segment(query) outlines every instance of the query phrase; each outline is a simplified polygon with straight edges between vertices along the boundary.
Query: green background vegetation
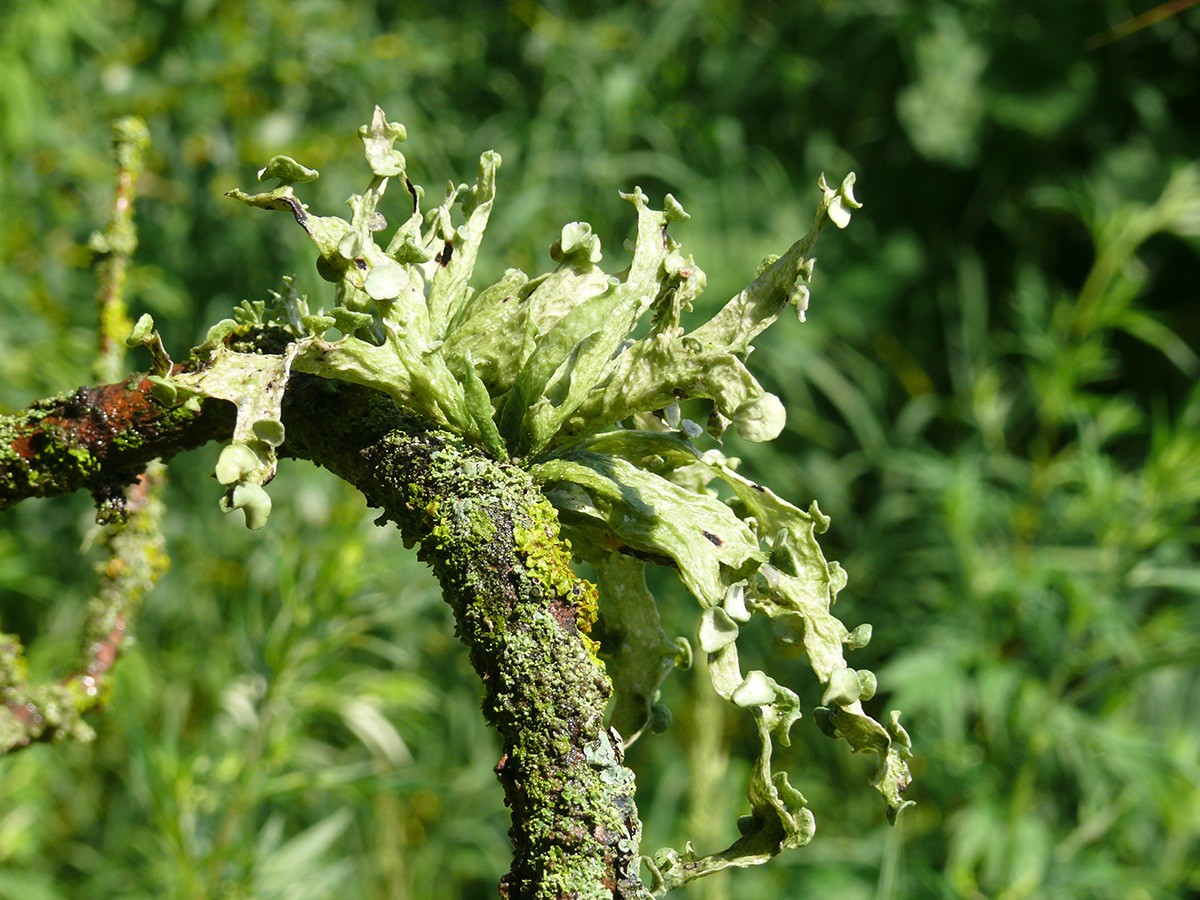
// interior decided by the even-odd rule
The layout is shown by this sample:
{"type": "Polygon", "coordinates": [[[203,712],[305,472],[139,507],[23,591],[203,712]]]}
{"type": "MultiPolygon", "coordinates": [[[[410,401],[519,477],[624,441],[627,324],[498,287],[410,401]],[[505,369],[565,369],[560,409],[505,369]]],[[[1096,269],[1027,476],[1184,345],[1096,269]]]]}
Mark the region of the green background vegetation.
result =
{"type": "MultiPolygon", "coordinates": [[[[323,171],[304,199],[332,213],[364,179],[356,130],[377,103],[408,128],[410,171],[429,190],[472,176],[481,150],[500,151],[499,194],[479,272],[541,271],[563,222],[587,219],[618,259],[633,215],[616,190],[673,191],[693,217],[674,234],[708,272],[710,310],[809,226],[818,172],[856,171],[862,209],[847,230],[822,238],[808,324],[785,323],[765,335],[750,365],[789,407],[788,431],[769,447],[726,443],[749,471],[803,508],[815,497],[834,522],[821,543],[851,574],[836,611],[849,626],[872,621],[876,637],[853,660],[880,676],[872,711],[900,707],[915,744],[913,808],[891,832],[875,795],[859,788],[867,766],[798,722],[786,759],[819,822],[815,842],[758,870],[719,876],[684,889],[701,898],[1171,898],[1200,896],[1200,434],[1198,260],[1200,225],[1200,11],[1193,9],[1109,43],[1087,42],[1150,4],[1098,3],[661,0],[651,3],[269,0],[5,0],[0,18],[0,412],[88,382],[95,338],[88,234],[106,222],[113,184],[107,124],[121,114],[143,115],[154,141],[137,213],[141,240],[128,290],[134,313],[150,311],[177,355],[243,298],[260,299],[290,272],[313,297],[323,293],[301,230],[223,198],[278,152],[323,171]]],[[[431,579],[349,489],[306,464],[282,464],[269,527],[255,535],[216,511],[215,446],[172,463],[167,524],[174,567],[151,596],[93,744],[34,748],[0,762],[0,898],[489,897],[507,864],[507,816],[491,769],[498,753],[478,714],[478,690],[431,579]]],[[[731,842],[754,743],[693,672],[674,675],[664,692],[675,724],[631,749],[649,851],[691,838],[702,853],[731,842]]],[[[87,497],[25,504],[0,516],[0,616],[47,678],[73,654],[96,559],[78,549],[91,517],[87,497]]],[[[659,594],[670,634],[691,634],[696,608],[667,577],[659,594]]]]}

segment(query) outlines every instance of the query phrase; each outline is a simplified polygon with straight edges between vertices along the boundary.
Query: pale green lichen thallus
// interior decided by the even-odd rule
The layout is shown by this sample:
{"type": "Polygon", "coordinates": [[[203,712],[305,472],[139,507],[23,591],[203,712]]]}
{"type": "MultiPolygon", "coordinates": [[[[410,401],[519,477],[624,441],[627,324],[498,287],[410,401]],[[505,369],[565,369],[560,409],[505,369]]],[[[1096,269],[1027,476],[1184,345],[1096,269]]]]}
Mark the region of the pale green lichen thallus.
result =
{"type": "Polygon", "coordinates": [[[236,318],[216,325],[195,353],[202,365],[190,376],[170,379],[182,396],[220,396],[238,406],[236,434],[216,466],[228,509],[242,508],[250,527],[262,527],[271,507],[265,490],[283,434],[279,404],[292,371],[365,385],[472,443],[485,455],[525,467],[554,506],[573,552],[596,566],[600,617],[624,649],[607,657],[618,700],[613,715],[628,742],[652,724],[660,680],[692,652],[664,634],[641,572],[648,559],[672,565],[698,604],[696,639],[719,695],[754,718],[762,747],[747,789],[750,812],[739,821],[740,839],[722,853],[705,856],[665,849],[645,859],[655,894],[722,867],[752,865],[813,838],[814,820],[804,798],[772,764],[773,746],[785,746],[802,710],[796,694],[762,670],[741,671],[737,639],[754,615],[773,619],[775,644],[784,655],[806,657],[825,694],[812,719],[826,733],[880,759],[872,784],[883,794],[891,820],[905,805],[910,743],[894,712],[881,725],[862,709],[877,687],[874,674],[849,666],[844,654],[869,640],[869,625],[849,630],[830,611],[847,574],[823,556],[815,537],[830,524],[814,502],[805,511],[737,473],[735,460],[696,444],[731,427],[750,441],[772,441],[786,424],[783,404],[762,387],[746,365],[754,339],[790,306],[803,321],[810,305],[811,247],[827,223],[844,228],[857,208],[852,173],[834,188],[821,177],[815,223],[804,237],[762,266],[753,281],[707,321],[690,328],[684,321],[707,278],[671,231],[689,217],[670,194],[658,211],[638,188],[622,196],[637,210],[630,267],[620,275],[605,272],[600,238],[586,222],[568,223],[552,244],[553,270],[533,278],[513,268],[479,291],[471,287],[478,253],[497,193],[498,154],[484,152],[473,184],[449,185],[440,204],[422,210],[423,191],[407,179],[405,158],[395,147],[407,135],[378,109],[360,132],[371,177],[363,194],[350,197],[350,218],[314,215],[294,192],[319,174],[285,157],[275,157],[258,177],[279,183],[263,193],[229,192],[251,206],[288,212],[317,245],[319,274],[334,285],[330,297],[315,307],[288,284],[271,305],[244,303],[236,318]],[[275,355],[234,352],[227,337],[268,324],[291,336],[286,351],[275,355]],[[390,185],[400,192],[399,221],[389,240],[381,202],[390,185]],[[680,417],[679,402],[706,399],[711,409],[704,427],[680,417]],[[650,329],[639,339],[629,337],[647,315],[650,329]]]}

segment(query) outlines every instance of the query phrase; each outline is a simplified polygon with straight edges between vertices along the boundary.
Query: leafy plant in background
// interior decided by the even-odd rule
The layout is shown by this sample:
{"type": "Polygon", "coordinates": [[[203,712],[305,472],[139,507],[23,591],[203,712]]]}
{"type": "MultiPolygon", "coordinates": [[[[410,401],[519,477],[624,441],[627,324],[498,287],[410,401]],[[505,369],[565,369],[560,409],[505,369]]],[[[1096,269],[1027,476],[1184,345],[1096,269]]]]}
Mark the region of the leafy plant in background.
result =
{"type": "Polygon", "coordinates": [[[948,883],[962,895],[1022,892],[1041,897],[1120,896],[1128,879],[1163,885],[1164,894],[1194,889],[1196,757],[1180,748],[1192,741],[1188,715],[1197,688],[1195,592],[1196,514],[1200,493],[1196,474],[1199,358],[1175,332],[1139,305],[1150,274],[1142,259],[1155,235],[1186,241],[1200,233],[1200,180],[1195,164],[1175,171],[1152,203],[1115,202],[1088,188],[1040,190],[1042,206],[1083,221],[1096,251],[1078,294],[1055,286],[1029,266],[1022,269],[1010,306],[1013,328],[1003,343],[991,337],[983,312],[986,299],[965,263],[963,296],[973,298],[956,324],[952,413],[971,435],[945,452],[916,440],[892,449],[881,467],[893,500],[891,519],[872,526],[907,531],[922,550],[923,577],[906,567],[923,608],[940,624],[920,647],[902,651],[885,668],[885,677],[905,685],[894,695],[938,732],[930,758],[950,781],[933,789],[948,819],[944,862],[948,883]],[[1143,408],[1128,381],[1112,386],[1139,345],[1154,349],[1141,364],[1193,383],[1172,410],[1164,400],[1143,408]],[[920,523],[937,513],[938,526],[920,523]]]}
{"type": "MultiPolygon", "coordinates": [[[[907,804],[909,741],[894,712],[882,726],[861,708],[875,693],[875,676],[847,666],[843,651],[867,644],[870,626],[849,631],[829,612],[846,575],[822,555],[814,536],[829,524],[814,502],[806,513],[735,472],[736,461],[695,446],[706,430],[681,415],[680,402],[711,400],[706,431],[718,441],[730,425],[751,441],[770,441],[784,428],[784,408],[744,367],[753,340],[790,306],[804,319],[813,262],[806,255],[828,221],[845,227],[855,207],[852,174],[835,190],[824,183],[815,225],[782,256],[765,259],[757,278],[706,323],[689,331],[680,324],[706,277],[668,233],[668,225],[687,216],[669,194],[663,211],[653,211],[639,189],[626,197],[638,211],[631,264],[619,278],[602,272],[600,242],[586,223],[569,223],[551,250],[559,268],[533,280],[516,269],[478,293],[468,285],[495,196],[496,153],[484,153],[475,185],[449,186],[444,203],[426,213],[396,144],[405,134],[379,110],[361,132],[373,178],[365,193],[350,197],[351,219],[316,216],[296,197],[294,187],[318,175],[287,157],[275,157],[259,175],[280,185],[264,194],[230,193],[252,206],[289,211],[319,247],[318,272],[336,285],[334,307],[315,310],[289,286],[270,303],[245,303],[236,318],[214,325],[184,365],[173,366],[148,315],[139,320],[127,343],[150,347],[154,373],[110,392],[82,389],[70,398],[43,402],[6,424],[5,503],[90,486],[106,519],[129,515],[118,488],[147,456],[168,455],[230,427],[233,439],[215,465],[225,510],[241,509],[251,530],[264,526],[273,505],[266,492],[280,452],[312,458],[358,485],[434,566],[486,689],[485,714],[505,739],[499,772],[513,810],[516,859],[502,886],[508,896],[643,896],[637,875],[640,829],[622,749],[669,714],[657,702],[660,682],[673,666],[690,661],[690,644],[666,639],[643,574],[648,560],[674,567],[701,607],[697,639],[717,694],[754,716],[761,748],[747,787],[750,812],[737,822],[742,837],[720,854],[665,849],[646,859],[655,895],[726,867],[753,865],[811,840],[815,824],[804,797],[771,765],[773,741],[786,745],[800,712],[798,696],[761,670],[741,671],[736,638],[755,613],[771,618],[780,647],[806,657],[825,692],[813,718],[825,734],[880,757],[873,779],[893,820],[907,804]],[[403,183],[412,207],[385,249],[374,238],[388,226],[379,206],[390,181],[403,183]],[[599,715],[610,690],[594,655],[606,651],[616,689],[613,730],[602,729],[599,715]],[[567,565],[571,553],[594,565],[599,589],[577,577],[567,565]],[[213,423],[223,406],[233,404],[235,421],[213,423]],[[603,645],[586,636],[602,615],[603,645]],[[647,312],[649,331],[632,337],[647,312]]],[[[84,734],[78,718],[119,649],[132,609],[111,605],[102,611],[100,637],[86,641],[92,660],[75,685],[30,687],[15,638],[5,642],[5,748],[84,734]]]]}

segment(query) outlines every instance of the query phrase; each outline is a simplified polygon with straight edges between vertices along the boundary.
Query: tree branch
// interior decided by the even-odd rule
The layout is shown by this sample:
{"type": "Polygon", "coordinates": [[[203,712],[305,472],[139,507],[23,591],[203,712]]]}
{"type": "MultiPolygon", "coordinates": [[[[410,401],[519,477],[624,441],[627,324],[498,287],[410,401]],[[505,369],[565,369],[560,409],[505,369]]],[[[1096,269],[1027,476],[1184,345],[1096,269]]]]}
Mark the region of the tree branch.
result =
{"type": "Polygon", "coordinates": [[[569,570],[570,550],[558,537],[557,515],[523,469],[491,460],[456,437],[404,415],[379,393],[295,375],[285,403],[286,453],[316,461],[363,491],[369,503],[400,527],[407,543],[420,543],[420,557],[430,563],[456,616],[457,630],[484,685],[484,714],[503,739],[503,756],[496,767],[513,819],[514,862],[500,889],[506,898],[648,898],[638,876],[640,831],[632,773],[622,766],[620,740],[603,726],[602,715],[612,687],[581,625],[588,628],[595,614],[595,588],[569,570]]]}
{"type": "MultiPolygon", "coordinates": [[[[638,875],[640,831],[632,773],[623,766],[620,739],[604,727],[602,716],[612,687],[586,633],[596,615],[595,588],[570,571],[570,547],[559,539],[557,515],[524,470],[491,459],[453,435],[406,414],[376,391],[294,374],[282,408],[287,437],[280,454],[313,460],[362,490],[371,505],[383,508],[379,522],[394,521],[435,573],[455,614],[458,632],[484,685],[484,715],[502,736],[503,754],[496,768],[512,813],[513,866],[501,883],[501,896],[515,900],[538,898],[648,898],[638,875]]],[[[213,400],[191,408],[161,406],[151,398],[149,381],[136,376],[120,384],[91,388],[35,404],[22,414],[0,420],[0,448],[6,448],[0,475],[0,509],[26,498],[86,489],[99,496],[134,479],[147,462],[232,434],[233,407],[213,400]]]]}
{"type": "Polygon", "coordinates": [[[120,383],[94,387],[81,387],[71,394],[38,401],[20,414],[0,417],[0,510],[31,497],[53,496],[85,489],[92,493],[101,509],[121,503],[122,488],[136,480],[154,458],[164,459],[233,434],[234,406],[217,400],[166,408],[152,397],[152,386],[145,376],[135,375],[120,383]]]}

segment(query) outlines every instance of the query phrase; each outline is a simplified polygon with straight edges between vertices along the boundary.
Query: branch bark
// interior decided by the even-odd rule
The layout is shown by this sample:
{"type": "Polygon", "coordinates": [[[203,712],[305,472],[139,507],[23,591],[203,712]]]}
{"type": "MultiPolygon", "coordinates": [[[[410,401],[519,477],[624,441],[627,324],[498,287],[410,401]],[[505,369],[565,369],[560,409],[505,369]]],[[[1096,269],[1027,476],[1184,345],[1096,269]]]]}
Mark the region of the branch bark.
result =
{"type": "Polygon", "coordinates": [[[232,404],[210,400],[198,406],[164,407],[153,398],[147,377],[136,374],[119,383],[93,387],[81,387],[72,393],[36,402],[20,414],[0,417],[0,510],[26,499],[58,495],[84,489],[91,491],[103,511],[107,504],[119,503],[121,488],[134,482],[154,458],[166,460],[176,454],[231,435],[236,415],[232,404]]]}
{"type": "MultiPolygon", "coordinates": [[[[586,633],[595,614],[595,588],[570,571],[570,548],[559,539],[556,514],[524,470],[491,459],[458,439],[404,413],[381,394],[365,389],[296,374],[289,385],[283,411],[287,440],[280,453],[320,464],[363,491],[369,503],[384,510],[378,522],[393,521],[437,575],[484,689],[483,714],[502,737],[503,752],[496,769],[512,814],[513,863],[499,890],[509,900],[650,897],[638,876],[640,832],[632,773],[623,766],[620,739],[604,727],[602,716],[612,687],[586,633]]],[[[153,456],[165,456],[232,433],[232,406],[208,400],[192,411],[166,409],[151,399],[149,382],[134,377],[119,385],[81,389],[70,396],[35,404],[26,413],[0,421],[0,451],[7,447],[0,471],[0,509],[23,499],[87,488],[99,497],[134,478],[153,456]]]]}

